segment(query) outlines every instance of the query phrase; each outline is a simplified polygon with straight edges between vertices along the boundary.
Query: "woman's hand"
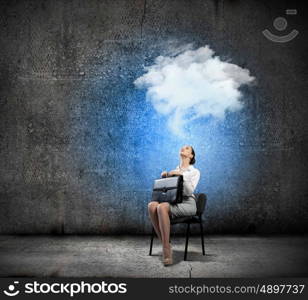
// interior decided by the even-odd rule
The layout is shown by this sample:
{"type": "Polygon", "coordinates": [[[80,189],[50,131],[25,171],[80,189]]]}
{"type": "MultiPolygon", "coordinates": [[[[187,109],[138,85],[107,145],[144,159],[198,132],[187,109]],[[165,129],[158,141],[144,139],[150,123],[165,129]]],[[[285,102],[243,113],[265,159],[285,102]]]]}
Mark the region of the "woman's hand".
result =
{"type": "Polygon", "coordinates": [[[167,177],[168,173],[167,171],[163,171],[161,174],[161,176],[162,178],[167,177]]]}

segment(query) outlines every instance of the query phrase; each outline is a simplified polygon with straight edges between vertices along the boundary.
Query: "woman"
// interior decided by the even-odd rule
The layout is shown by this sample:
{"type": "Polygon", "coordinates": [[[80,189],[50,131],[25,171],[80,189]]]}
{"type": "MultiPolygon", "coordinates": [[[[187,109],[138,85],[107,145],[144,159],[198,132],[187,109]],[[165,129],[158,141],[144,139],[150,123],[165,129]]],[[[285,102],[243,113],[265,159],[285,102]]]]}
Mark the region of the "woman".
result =
{"type": "Polygon", "coordinates": [[[170,235],[170,218],[195,215],[197,210],[196,205],[195,196],[193,193],[200,179],[200,171],[193,167],[195,160],[195,153],[193,147],[185,144],[180,150],[180,163],[175,170],[168,172],[165,171],[161,173],[161,177],[166,177],[176,175],[183,175],[183,202],[176,204],[170,204],[167,202],[160,203],[152,200],[148,205],[149,216],[158,238],[161,240],[163,249],[163,262],[165,266],[172,264],[172,251],[169,239],[170,235]]]}

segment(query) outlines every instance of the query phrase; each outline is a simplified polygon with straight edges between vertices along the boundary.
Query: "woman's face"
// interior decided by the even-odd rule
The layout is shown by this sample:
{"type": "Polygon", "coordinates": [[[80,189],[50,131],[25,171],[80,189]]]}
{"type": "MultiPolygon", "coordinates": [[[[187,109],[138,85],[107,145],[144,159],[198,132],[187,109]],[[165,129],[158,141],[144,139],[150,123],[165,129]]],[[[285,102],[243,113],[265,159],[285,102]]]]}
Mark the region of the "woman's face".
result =
{"type": "Polygon", "coordinates": [[[183,157],[191,158],[193,157],[192,150],[191,146],[187,145],[183,145],[185,146],[181,147],[180,152],[180,156],[183,157]]]}

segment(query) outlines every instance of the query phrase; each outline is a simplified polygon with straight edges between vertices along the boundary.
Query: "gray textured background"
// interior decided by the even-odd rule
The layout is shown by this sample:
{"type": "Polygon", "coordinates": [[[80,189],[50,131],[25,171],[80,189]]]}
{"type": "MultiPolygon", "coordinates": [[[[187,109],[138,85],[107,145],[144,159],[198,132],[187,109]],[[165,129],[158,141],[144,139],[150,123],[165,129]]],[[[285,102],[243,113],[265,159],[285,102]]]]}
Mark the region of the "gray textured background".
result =
{"type": "MultiPolygon", "coordinates": [[[[194,43],[199,46],[210,44],[219,55],[229,57],[240,66],[248,68],[257,79],[257,85],[247,92],[245,118],[241,128],[248,136],[240,146],[246,155],[243,160],[250,162],[248,170],[245,163],[238,165],[238,172],[226,172],[226,177],[213,180],[216,170],[208,170],[206,179],[200,185],[200,191],[208,191],[208,205],[205,217],[205,229],[207,233],[236,232],[266,233],[307,232],[308,224],[307,187],[307,122],[307,35],[304,10],[299,2],[275,1],[123,1],[64,1],[0,1],[0,10],[0,233],[144,233],[150,230],[146,206],[150,196],[150,186],[142,174],[142,168],[159,170],[149,157],[147,161],[136,152],[134,157],[127,155],[126,147],[134,148],[135,141],[126,138],[133,128],[130,122],[139,118],[135,108],[143,104],[122,100],[132,98],[132,81],[142,74],[142,64],[150,64],[156,56],[165,52],[172,43],[194,43]],[[297,8],[300,14],[289,18],[289,30],[296,28],[300,33],[296,39],[286,44],[275,44],[265,39],[260,32],[267,27],[273,31],[272,22],[278,16],[284,16],[285,8],[297,8]],[[126,184],[125,179],[130,176],[137,176],[138,182],[148,186],[138,189],[136,183],[126,184]]],[[[146,136],[140,136],[145,144],[138,144],[137,150],[145,148],[147,144],[146,136]]],[[[146,124],[146,119],[139,124],[146,124]]],[[[140,131],[133,132],[136,136],[140,131]]]]}

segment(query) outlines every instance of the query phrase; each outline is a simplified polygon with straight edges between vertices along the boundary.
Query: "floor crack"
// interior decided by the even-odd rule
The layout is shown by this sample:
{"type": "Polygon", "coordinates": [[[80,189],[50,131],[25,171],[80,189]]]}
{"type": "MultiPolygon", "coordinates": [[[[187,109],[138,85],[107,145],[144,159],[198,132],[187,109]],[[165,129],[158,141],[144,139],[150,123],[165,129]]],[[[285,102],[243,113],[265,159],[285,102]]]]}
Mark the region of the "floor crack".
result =
{"type": "Polygon", "coordinates": [[[189,278],[192,278],[192,268],[191,264],[188,263],[189,267],[189,278]]]}

